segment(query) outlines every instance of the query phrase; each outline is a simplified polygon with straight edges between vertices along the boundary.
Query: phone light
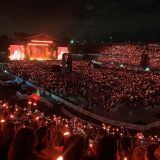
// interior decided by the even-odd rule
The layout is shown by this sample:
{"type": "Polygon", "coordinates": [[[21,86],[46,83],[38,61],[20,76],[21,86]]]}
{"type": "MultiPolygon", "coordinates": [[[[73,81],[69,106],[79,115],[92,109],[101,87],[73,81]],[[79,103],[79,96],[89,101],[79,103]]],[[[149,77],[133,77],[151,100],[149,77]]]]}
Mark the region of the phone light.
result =
{"type": "Polygon", "coordinates": [[[61,156],[56,159],[57,160],[63,160],[63,157],[61,156]]]}

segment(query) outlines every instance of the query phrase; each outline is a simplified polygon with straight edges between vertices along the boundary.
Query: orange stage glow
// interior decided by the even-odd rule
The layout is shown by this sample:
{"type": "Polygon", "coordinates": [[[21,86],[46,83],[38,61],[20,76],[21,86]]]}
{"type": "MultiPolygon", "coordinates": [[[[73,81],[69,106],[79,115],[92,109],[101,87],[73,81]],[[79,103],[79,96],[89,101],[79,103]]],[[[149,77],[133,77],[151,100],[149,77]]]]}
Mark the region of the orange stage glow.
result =
{"type": "Polygon", "coordinates": [[[64,53],[68,53],[68,47],[58,47],[58,54],[57,59],[60,60],[62,59],[62,54],[64,53]]]}
{"type": "Polygon", "coordinates": [[[26,56],[27,54],[26,58],[27,57],[31,60],[49,60],[53,59],[54,55],[54,54],[53,50],[50,49],[49,44],[39,44],[41,43],[37,44],[33,43],[28,43],[27,47],[26,48],[26,56]]]}
{"type": "Polygon", "coordinates": [[[52,41],[45,41],[35,40],[31,40],[31,42],[40,43],[50,43],[50,44],[54,42],[52,41]]]}
{"type": "Polygon", "coordinates": [[[38,43],[40,44],[34,43],[28,43],[28,45],[39,46],[49,46],[49,44],[45,44],[41,43],[42,44],[38,43]]]}

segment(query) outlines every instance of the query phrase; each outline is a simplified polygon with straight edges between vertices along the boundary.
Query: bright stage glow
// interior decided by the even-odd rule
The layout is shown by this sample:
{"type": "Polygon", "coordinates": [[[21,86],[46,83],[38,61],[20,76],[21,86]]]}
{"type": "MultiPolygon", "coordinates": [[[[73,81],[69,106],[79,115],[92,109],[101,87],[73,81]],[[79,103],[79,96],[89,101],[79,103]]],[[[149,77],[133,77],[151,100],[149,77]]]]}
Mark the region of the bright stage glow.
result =
{"type": "Polygon", "coordinates": [[[31,42],[42,43],[50,43],[50,44],[54,42],[52,41],[45,41],[35,40],[31,40],[31,42]]]}
{"type": "Polygon", "coordinates": [[[32,58],[31,56],[30,60],[35,60],[35,59],[39,61],[44,61],[49,59],[36,58],[32,58]]]}
{"type": "Polygon", "coordinates": [[[10,54],[9,59],[12,60],[24,60],[25,57],[24,52],[24,46],[22,45],[10,45],[10,49],[8,50],[10,50],[10,54]]]}
{"type": "Polygon", "coordinates": [[[60,60],[62,59],[62,54],[64,53],[68,53],[68,47],[58,47],[58,54],[57,59],[60,60]]]}
{"type": "Polygon", "coordinates": [[[49,51],[49,46],[47,43],[46,45],[42,44],[43,45],[27,45],[26,50],[26,54],[30,60],[48,60],[52,59],[53,53],[50,49],[49,51]]]}
{"type": "Polygon", "coordinates": [[[45,44],[41,43],[38,44],[34,43],[28,43],[28,45],[39,46],[49,46],[49,44],[45,44]]]}

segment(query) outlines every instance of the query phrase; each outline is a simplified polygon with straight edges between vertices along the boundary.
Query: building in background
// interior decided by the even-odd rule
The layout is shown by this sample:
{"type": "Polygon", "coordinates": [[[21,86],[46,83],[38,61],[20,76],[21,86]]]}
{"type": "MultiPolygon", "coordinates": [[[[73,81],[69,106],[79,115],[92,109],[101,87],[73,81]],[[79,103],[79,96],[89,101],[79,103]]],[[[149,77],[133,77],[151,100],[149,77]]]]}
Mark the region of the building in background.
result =
{"type": "Polygon", "coordinates": [[[3,36],[0,36],[0,62],[7,61],[8,59],[8,49],[10,42],[11,41],[9,37],[5,35],[1,35],[3,36]]]}

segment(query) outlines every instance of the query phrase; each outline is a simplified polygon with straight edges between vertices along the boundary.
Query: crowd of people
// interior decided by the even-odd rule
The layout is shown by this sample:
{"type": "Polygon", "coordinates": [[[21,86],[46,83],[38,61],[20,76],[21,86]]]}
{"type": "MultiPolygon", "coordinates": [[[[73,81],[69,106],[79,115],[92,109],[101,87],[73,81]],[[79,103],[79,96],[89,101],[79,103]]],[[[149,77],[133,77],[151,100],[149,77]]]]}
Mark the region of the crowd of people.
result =
{"type": "Polygon", "coordinates": [[[107,45],[103,46],[100,48],[98,53],[101,53],[101,56],[98,57],[98,60],[101,61],[109,63],[118,63],[127,64],[131,65],[138,66],[140,65],[141,59],[142,54],[146,54],[149,56],[149,60],[150,64],[149,66],[154,68],[156,67],[160,67],[160,49],[153,48],[149,48],[148,45],[149,44],[109,44],[111,45],[107,45]]]}
{"type": "Polygon", "coordinates": [[[116,66],[112,65],[105,65],[105,67],[98,68],[91,64],[87,62],[73,62],[73,73],[62,75],[64,74],[54,72],[51,70],[51,66],[61,62],[55,62],[51,61],[45,62],[33,61],[23,62],[7,63],[6,66],[8,71],[12,74],[18,76],[23,79],[27,80],[40,87],[43,95],[43,89],[51,93],[59,96],[65,98],[72,97],[75,103],[87,109],[95,110],[108,111],[113,108],[117,107],[121,105],[129,105],[135,107],[149,107],[151,110],[160,105],[160,94],[159,89],[160,85],[159,81],[160,79],[160,75],[155,71],[146,72],[139,68],[123,67],[116,66]]]}
{"type": "Polygon", "coordinates": [[[124,128],[120,127],[115,127],[104,124],[98,127],[97,126],[93,126],[86,122],[78,118],[73,118],[69,120],[65,118],[56,116],[57,115],[46,116],[45,113],[39,111],[38,106],[36,107],[21,106],[17,105],[12,106],[6,101],[0,101],[0,159],[7,160],[107,160],[144,160],[144,158],[150,160],[159,160],[160,150],[159,137],[155,136],[144,138],[143,132],[135,132],[134,134],[130,134],[130,131],[124,128]]]}
{"type": "MultiPolygon", "coordinates": [[[[113,127],[103,123],[101,127],[94,126],[77,118],[73,118],[69,120],[55,115],[45,116],[45,113],[39,112],[38,107],[20,106],[10,106],[8,102],[0,101],[0,159],[7,160],[92,160],[149,160],[160,160],[160,150],[159,137],[155,136],[145,138],[141,132],[135,132],[132,134],[126,129],[122,127],[113,127]]],[[[107,112],[114,108],[123,105],[129,105],[135,108],[138,107],[149,107],[153,109],[160,106],[160,76],[158,71],[150,71],[146,72],[140,68],[125,66],[114,66],[114,64],[110,63],[103,66],[97,66],[91,63],[81,61],[73,62],[72,69],[72,73],[68,73],[64,74],[52,71],[52,65],[61,65],[61,61],[20,61],[18,62],[11,62],[5,63],[0,66],[2,70],[1,75],[8,72],[11,79],[13,74],[14,75],[39,87],[42,96],[44,90],[61,97],[66,98],[72,97],[73,102],[88,110],[95,111],[107,112]]],[[[113,60],[116,56],[121,60],[118,53],[124,53],[125,56],[134,59],[129,55],[135,53],[135,63],[139,64],[137,58],[143,49],[136,46],[127,45],[122,47],[121,46],[111,47],[107,49],[107,53],[111,54],[114,52],[113,60]]],[[[131,59],[125,58],[123,62],[131,61],[131,59]]]]}

